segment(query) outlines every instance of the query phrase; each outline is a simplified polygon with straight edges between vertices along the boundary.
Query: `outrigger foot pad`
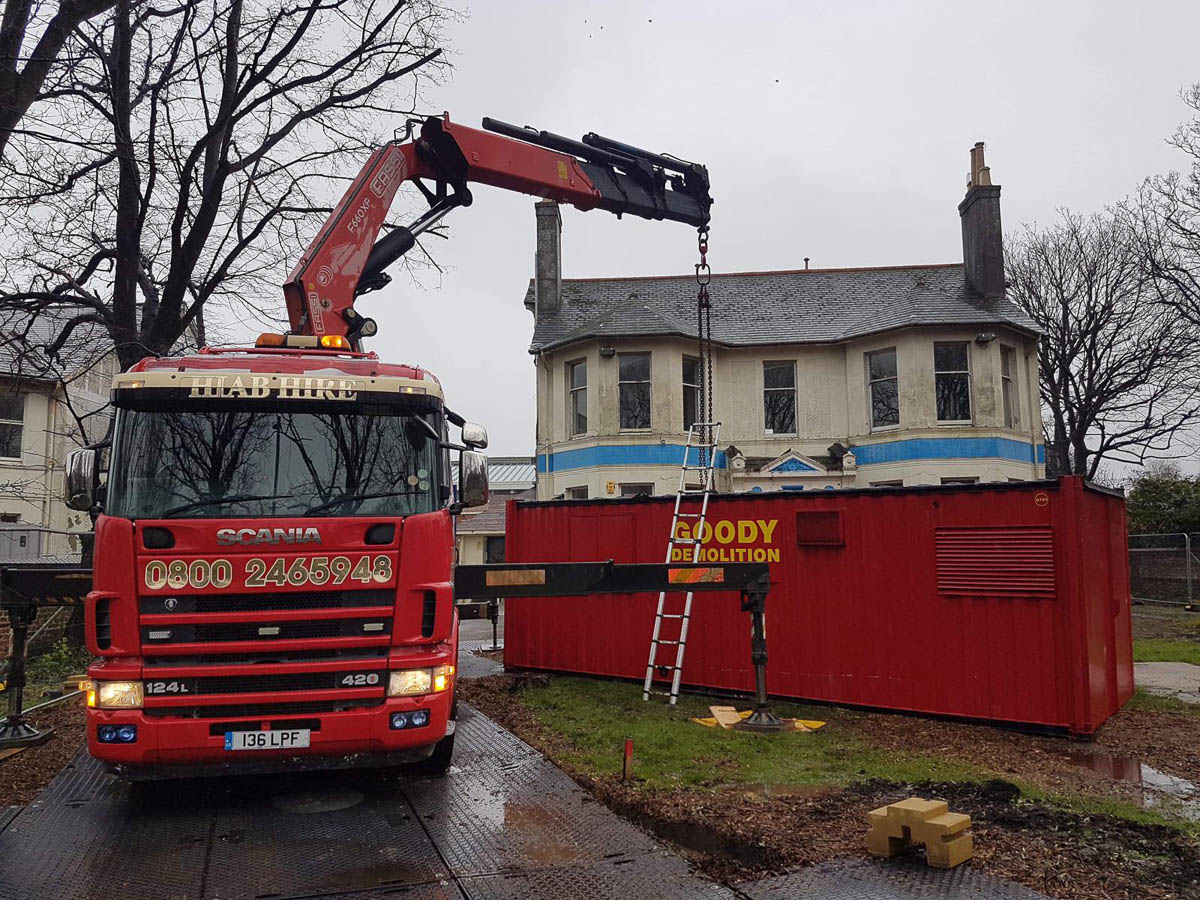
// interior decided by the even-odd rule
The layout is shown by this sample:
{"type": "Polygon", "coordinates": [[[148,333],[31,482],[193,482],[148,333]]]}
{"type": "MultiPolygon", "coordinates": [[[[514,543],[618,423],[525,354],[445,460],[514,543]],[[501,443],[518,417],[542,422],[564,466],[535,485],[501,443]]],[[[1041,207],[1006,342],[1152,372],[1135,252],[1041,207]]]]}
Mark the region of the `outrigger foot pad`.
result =
{"type": "Polygon", "coordinates": [[[734,729],[759,733],[775,733],[783,730],[783,723],[775,714],[764,708],[758,708],[750,716],[733,726],[734,729]]]}
{"type": "Polygon", "coordinates": [[[53,734],[53,728],[41,731],[19,718],[8,718],[0,722],[0,750],[13,748],[33,746],[46,742],[53,734]]]}

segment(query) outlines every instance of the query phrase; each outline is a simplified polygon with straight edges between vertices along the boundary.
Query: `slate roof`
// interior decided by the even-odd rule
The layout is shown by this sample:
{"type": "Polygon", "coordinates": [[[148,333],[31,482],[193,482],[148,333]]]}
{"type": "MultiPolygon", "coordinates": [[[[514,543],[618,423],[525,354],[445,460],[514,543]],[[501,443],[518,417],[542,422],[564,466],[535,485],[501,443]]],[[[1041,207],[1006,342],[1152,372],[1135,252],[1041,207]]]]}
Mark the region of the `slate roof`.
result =
{"type": "MultiPolygon", "coordinates": [[[[0,322],[0,375],[18,375],[36,380],[54,381],[58,377],[51,372],[53,367],[45,355],[44,349],[58,334],[65,320],[72,315],[86,311],[81,308],[39,314],[31,323],[26,315],[5,310],[5,319],[0,322]]],[[[58,355],[56,367],[69,375],[88,369],[113,349],[108,336],[98,325],[85,324],[76,328],[58,355]]]]}
{"type": "Polygon", "coordinates": [[[456,534],[505,534],[506,510],[507,503],[510,499],[531,500],[535,498],[536,492],[533,488],[519,492],[507,491],[492,492],[487,505],[473,510],[466,510],[456,518],[456,534]]]}
{"type": "MultiPolygon", "coordinates": [[[[937,265],[784,271],[714,275],[711,286],[713,340],[728,346],[838,342],[910,325],[1007,325],[1032,334],[1039,333],[1036,324],[1009,300],[986,300],[966,284],[962,263],[937,265]]],[[[674,335],[696,337],[696,287],[693,275],[604,279],[563,279],[560,309],[537,316],[530,353],[601,336],[623,337],[674,335]]],[[[533,308],[532,280],[524,303],[533,308]]]]}

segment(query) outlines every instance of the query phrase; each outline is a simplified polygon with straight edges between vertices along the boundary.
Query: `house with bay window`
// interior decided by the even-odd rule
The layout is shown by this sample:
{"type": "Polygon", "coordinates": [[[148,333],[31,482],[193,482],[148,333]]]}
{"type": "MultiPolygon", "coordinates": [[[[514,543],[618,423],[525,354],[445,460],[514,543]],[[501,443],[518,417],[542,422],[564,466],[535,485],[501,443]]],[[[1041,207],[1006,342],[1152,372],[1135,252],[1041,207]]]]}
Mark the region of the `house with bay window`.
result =
{"type": "MultiPolygon", "coordinates": [[[[715,274],[712,283],[714,417],[721,422],[716,484],[721,491],[814,490],[1037,479],[1045,474],[1038,399],[1037,328],[1005,295],[998,184],[993,185],[979,144],[971,152],[971,181],[959,209],[963,238],[963,263],[715,274]]],[[[537,497],[597,498],[675,492],[688,428],[698,418],[701,370],[697,353],[694,276],[578,279],[561,278],[561,220],[555,203],[536,204],[537,254],[525,304],[535,316],[531,353],[537,368],[537,497]]]]}
{"type": "MultiPolygon", "coordinates": [[[[62,500],[65,455],[70,449],[99,440],[107,433],[110,416],[108,404],[111,381],[120,366],[110,344],[85,328],[78,328],[53,361],[44,357],[43,348],[56,334],[61,322],[48,315],[31,322],[15,318],[0,324],[0,559],[12,549],[12,535],[20,532],[19,541],[38,540],[29,529],[36,528],[61,530],[91,528],[87,514],[67,509],[62,500]]],[[[21,552],[31,549],[22,542],[21,552]]]]}

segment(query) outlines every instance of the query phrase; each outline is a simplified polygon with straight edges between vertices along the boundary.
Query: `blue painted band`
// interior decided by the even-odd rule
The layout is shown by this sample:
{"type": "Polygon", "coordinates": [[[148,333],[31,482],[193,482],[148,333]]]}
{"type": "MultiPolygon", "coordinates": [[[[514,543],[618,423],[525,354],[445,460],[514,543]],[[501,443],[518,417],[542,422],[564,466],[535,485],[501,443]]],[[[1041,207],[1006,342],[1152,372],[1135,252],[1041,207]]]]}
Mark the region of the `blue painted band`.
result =
{"type": "MultiPolygon", "coordinates": [[[[670,444],[632,444],[628,445],[601,445],[592,447],[560,451],[550,454],[539,454],[537,458],[537,471],[542,474],[574,469],[606,466],[659,465],[680,466],[683,459],[684,445],[670,444]]],[[[699,465],[699,448],[692,448],[689,454],[689,465],[699,465]]],[[[715,462],[716,468],[726,468],[726,460],[723,452],[718,451],[715,462]]]]}
{"type": "MultiPolygon", "coordinates": [[[[919,438],[856,446],[852,448],[859,465],[899,462],[927,459],[962,459],[997,458],[1030,464],[1035,458],[1034,448],[1028,443],[1001,437],[957,437],[953,438],[919,438]]],[[[681,464],[684,446],[676,444],[632,444],[628,445],[605,445],[560,451],[550,454],[538,454],[537,471],[541,474],[594,467],[644,465],[677,466],[681,464]]],[[[1036,461],[1040,464],[1045,462],[1045,447],[1039,443],[1036,447],[1036,461]]],[[[717,452],[716,467],[722,470],[728,466],[723,452],[717,452]]],[[[698,450],[693,448],[689,462],[693,465],[699,465],[698,450]]]]}
{"type": "MultiPolygon", "coordinates": [[[[998,458],[1031,464],[1035,459],[1035,448],[1029,443],[1001,437],[948,437],[944,438],[919,438],[856,446],[851,449],[859,465],[900,462],[922,459],[959,459],[998,458]]],[[[1042,464],[1045,460],[1045,446],[1040,444],[1036,446],[1036,461],[1042,464]]]]}

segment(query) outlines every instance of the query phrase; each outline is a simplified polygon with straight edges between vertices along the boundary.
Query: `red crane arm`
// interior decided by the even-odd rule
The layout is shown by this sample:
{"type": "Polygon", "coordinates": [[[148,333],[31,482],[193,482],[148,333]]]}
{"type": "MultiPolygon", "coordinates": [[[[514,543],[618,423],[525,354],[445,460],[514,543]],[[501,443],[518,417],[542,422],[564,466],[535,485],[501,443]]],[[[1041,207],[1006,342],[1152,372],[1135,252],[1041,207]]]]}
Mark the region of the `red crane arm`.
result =
{"type": "Polygon", "coordinates": [[[590,134],[581,143],[561,136],[484,119],[484,132],[449,122],[448,115],[423,121],[417,140],[389,143],[375,150],[282,286],[293,332],[313,335],[340,334],[355,340],[374,331],[374,323],[353,311],[355,296],[382,287],[391,280],[383,270],[414,246],[416,238],[454,208],[472,203],[468,182],[475,182],[570,204],[582,210],[600,209],[703,226],[708,222],[711,202],[707,172],[702,166],[590,134]],[[429,210],[410,226],[397,228],[376,242],[397,189],[406,181],[414,181],[431,204],[429,210]]]}

